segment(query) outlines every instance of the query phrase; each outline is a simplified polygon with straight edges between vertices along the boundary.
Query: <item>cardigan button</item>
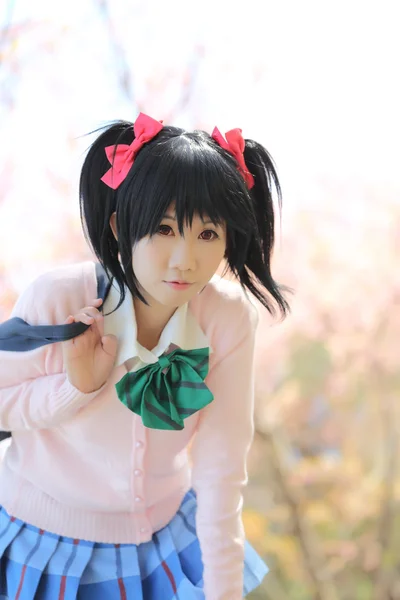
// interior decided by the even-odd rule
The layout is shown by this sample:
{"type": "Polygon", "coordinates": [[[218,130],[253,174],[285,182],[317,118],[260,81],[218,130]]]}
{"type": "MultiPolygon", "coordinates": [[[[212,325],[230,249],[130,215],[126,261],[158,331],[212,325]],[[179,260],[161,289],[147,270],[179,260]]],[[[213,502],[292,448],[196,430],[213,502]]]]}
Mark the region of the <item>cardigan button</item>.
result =
{"type": "Polygon", "coordinates": [[[143,442],[139,441],[137,441],[135,445],[136,445],[137,448],[139,448],[143,447],[143,442]]]}
{"type": "Polygon", "coordinates": [[[142,471],[140,469],[136,469],[134,472],[134,475],[137,477],[142,475],[142,471]]]}
{"type": "Polygon", "coordinates": [[[140,497],[139,496],[135,497],[135,502],[136,502],[138,503],[143,501],[144,500],[140,497]]]}

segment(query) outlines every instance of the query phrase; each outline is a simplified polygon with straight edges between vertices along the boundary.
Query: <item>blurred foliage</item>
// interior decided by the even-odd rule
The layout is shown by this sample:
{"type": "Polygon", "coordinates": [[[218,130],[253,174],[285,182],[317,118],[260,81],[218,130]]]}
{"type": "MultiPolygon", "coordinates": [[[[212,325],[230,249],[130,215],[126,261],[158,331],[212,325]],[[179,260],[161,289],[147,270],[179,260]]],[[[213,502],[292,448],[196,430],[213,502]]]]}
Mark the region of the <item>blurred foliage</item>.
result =
{"type": "MultiPolygon", "coordinates": [[[[296,253],[296,268],[301,284],[293,301],[293,314],[285,324],[272,326],[265,320],[261,322],[257,358],[257,432],[250,458],[250,481],[246,495],[245,527],[248,536],[272,569],[262,587],[250,598],[342,600],[388,600],[400,597],[400,471],[398,434],[400,422],[400,369],[396,343],[400,336],[400,275],[390,266],[398,240],[399,207],[394,203],[386,206],[388,227],[379,229],[364,223],[364,238],[367,243],[373,230],[375,240],[360,247],[369,272],[360,274],[350,238],[345,264],[347,292],[343,294],[343,271],[330,270],[329,264],[337,260],[337,241],[341,239],[340,252],[343,252],[344,236],[333,228],[330,237],[309,229],[301,256],[296,253]],[[301,260],[316,247],[322,250],[317,270],[307,273],[307,263],[301,260]],[[320,293],[310,291],[329,287],[320,293]]],[[[293,276],[284,269],[290,285],[293,276]]],[[[290,257],[281,256],[283,264],[290,257]]]]}

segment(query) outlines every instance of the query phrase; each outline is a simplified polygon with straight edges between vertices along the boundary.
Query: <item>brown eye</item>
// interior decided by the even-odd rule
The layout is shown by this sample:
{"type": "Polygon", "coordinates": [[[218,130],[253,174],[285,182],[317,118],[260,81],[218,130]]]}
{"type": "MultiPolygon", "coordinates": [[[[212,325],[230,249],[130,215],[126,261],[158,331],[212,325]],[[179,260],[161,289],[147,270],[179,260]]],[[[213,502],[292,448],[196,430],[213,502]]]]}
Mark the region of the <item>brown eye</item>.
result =
{"type": "Polygon", "coordinates": [[[171,227],[167,225],[160,225],[158,232],[160,235],[167,236],[173,231],[171,227]]]}
{"type": "Polygon", "coordinates": [[[212,230],[206,230],[200,234],[201,239],[202,239],[205,241],[211,241],[218,238],[218,236],[216,232],[212,230]]]}

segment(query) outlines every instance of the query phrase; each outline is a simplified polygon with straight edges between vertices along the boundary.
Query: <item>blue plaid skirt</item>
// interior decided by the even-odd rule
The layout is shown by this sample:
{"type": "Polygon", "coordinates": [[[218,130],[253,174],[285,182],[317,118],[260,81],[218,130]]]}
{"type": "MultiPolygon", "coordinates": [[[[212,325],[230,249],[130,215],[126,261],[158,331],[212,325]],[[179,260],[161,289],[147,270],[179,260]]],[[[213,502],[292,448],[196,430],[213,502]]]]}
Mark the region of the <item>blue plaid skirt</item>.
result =
{"type": "MultiPolygon", "coordinates": [[[[168,525],[153,535],[152,540],[141,544],[110,544],[89,542],[56,535],[39,529],[8,515],[4,509],[0,508],[0,600],[179,600],[204,600],[201,553],[195,527],[196,499],[194,492],[190,490],[184,498],[178,512],[168,525]]],[[[253,548],[246,542],[244,573],[244,596],[260,584],[268,569],[253,548]]]]}

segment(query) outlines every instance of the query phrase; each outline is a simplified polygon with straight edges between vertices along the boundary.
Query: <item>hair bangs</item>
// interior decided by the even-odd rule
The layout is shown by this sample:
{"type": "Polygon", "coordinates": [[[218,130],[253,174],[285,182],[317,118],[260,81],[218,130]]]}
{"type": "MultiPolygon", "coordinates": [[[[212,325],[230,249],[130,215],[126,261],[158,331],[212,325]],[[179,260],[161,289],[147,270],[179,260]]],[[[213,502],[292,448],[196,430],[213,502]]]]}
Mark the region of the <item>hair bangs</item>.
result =
{"type": "Polygon", "coordinates": [[[192,151],[187,153],[184,162],[178,155],[173,162],[173,167],[176,173],[174,196],[174,206],[180,233],[182,234],[185,226],[191,226],[195,215],[204,220],[211,220],[214,225],[224,225],[228,222],[230,214],[229,208],[230,204],[229,198],[234,193],[232,184],[224,162],[215,150],[205,143],[206,151],[198,145],[193,144],[192,151]]]}
{"type": "Polygon", "coordinates": [[[203,132],[195,132],[191,134],[179,135],[159,142],[150,146],[138,156],[132,176],[135,180],[135,194],[141,198],[141,203],[129,203],[132,205],[140,205],[140,209],[132,220],[132,241],[156,233],[163,218],[168,211],[175,213],[180,233],[183,234],[184,228],[191,225],[195,216],[212,221],[216,225],[225,225],[240,230],[243,224],[239,214],[234,224],[232,206],[243,204],[243,194],[247,194],[245,186],[234,162],[230,165],[227,161],[205,137],[203,132]]]}

